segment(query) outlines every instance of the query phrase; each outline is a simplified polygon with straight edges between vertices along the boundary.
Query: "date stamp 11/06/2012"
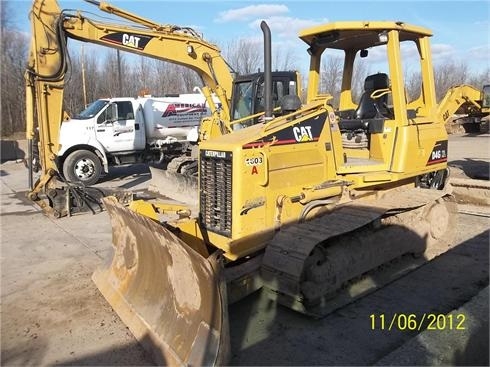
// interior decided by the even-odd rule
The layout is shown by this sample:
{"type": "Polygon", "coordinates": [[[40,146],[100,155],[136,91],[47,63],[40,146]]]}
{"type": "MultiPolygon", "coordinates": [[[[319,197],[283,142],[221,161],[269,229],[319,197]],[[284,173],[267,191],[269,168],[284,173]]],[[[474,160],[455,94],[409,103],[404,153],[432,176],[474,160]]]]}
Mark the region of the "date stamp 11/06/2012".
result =
{"type": "Polygon", "coordinates": [[[378,314],[370,314],[370,326],[371,330],[381,330],[394,331],[394,330],[405,331],[440,330],[465,330],[465,324],[466,316],[462,313],[454,315],[452,314],[444,315],[446,314],[424,313],[420,315],[415,314],[395,313],[391,316],[383,313],[378,314]]]}

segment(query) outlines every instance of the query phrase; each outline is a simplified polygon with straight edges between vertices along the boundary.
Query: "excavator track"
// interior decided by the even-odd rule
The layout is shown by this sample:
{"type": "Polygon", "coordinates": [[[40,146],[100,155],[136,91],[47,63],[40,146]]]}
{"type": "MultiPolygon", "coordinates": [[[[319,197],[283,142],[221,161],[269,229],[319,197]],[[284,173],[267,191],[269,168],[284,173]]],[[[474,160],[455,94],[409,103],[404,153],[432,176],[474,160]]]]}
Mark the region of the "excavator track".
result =
{"type": "Polygon", "coordinates": [[[375,290],[446,251],[450,248],[457,210],[454,198],[442,191],[422,189],[411,189],[367,204],[349,203],[336,209],[331,213],[313,220],[284,228],[275,237],[266,250],[262,267],[262,274],[264,285],[272,299],[297,311],[316,317],[321,317],[375,290]]]}
{"type": "Polygon", "coordinates": [[[174,158],[167,164],[166,170],[170,173],[176,174],[176,173],[192,177],[197,177],[198,169],[198,165],[197,160],[185,155],[178,157],[174,158]]]}

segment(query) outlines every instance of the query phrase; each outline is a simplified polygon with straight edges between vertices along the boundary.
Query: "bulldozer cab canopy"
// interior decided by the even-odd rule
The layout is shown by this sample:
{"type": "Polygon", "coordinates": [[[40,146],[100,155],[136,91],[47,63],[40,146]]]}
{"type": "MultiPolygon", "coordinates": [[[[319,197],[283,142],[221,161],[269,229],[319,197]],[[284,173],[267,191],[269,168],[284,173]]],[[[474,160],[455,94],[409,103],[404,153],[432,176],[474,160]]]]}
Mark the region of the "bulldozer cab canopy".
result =
{"type": "Polygon", "coordinates": [[[311,49],[323,49],[328,48],[344,50],[359,50],[375,46],[383,43],[380,39],[380,33],[395,30],[399,31],[399,41],[413,40],[414,41],[421,37],[428,36],[432,36],[430,30],[422,27],[411,25],[402,22],[382,21],[349,21],[347,22],[335,22],[309,28],[302,31],[299,36],[303,41],[309,45],[311,49]]]}
{"type": "Polygon", "coordinates": [[[436,103],[429,38],[433,35],[429,29],[396,21],[344,21],[323,24],[300,31],[299,37],[309,46],[307,50],[311,58],[308,79],[307,101],[309,102],[324,98],[325,93],[331,93],[340,112],[356,111],[360,104],[360,99],[366,90],[363,86],[367,85],[364,80],[369,81],[368,76],[378,73],[388,75],[388,82],[378,89],[382,91],[385,101],[378,97],[379,103],[388,105],[389,109],[385,117],[396,120],[398,126],[408,125],[408,118],[413,119],[414,114],[421,118],[420,123],[432,119],[436,103]],[[340,93],[338,97],[332,93],[337,91],[324,90],[328,78],[322,65],[322,57],[341,60],[342,69],[340,93]],[[421,92],[408,99],[406,92],[405,73],[418,72],[421,92]],[[410,58],[403,56],[410,53],[410,58]]]}

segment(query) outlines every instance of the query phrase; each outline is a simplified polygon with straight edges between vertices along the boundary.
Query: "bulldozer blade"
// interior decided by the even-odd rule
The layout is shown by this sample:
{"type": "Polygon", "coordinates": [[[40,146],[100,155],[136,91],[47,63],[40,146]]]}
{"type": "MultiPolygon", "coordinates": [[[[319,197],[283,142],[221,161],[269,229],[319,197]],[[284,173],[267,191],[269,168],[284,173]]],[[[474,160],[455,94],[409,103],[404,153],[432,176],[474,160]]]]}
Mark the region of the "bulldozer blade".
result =
{"type": "Polygon", "coordinates": [[[226,364],[229,358],[230,344],[227,309],[226,286],[223,276],[221,256],[218,254],[205,258],[193,250],[163,226],[122,206],[112,197],[108,197],[103,200],[110,217],[113,233],[113,244],[114,256],[109,267],[96,270],[92,278],[101,293],[138,340],[159,365],[186,365],[193,366],[226,364]]]}
{"type": "Polygon", "coordinates": [[[171,172],[153,167],[150,166],[151,178],[149,186],[149,191],[152,191],[169,198],[175,200],[182,202],[192,207],[196,208],[198,203],[198,188],[197,177],[184,175],[179,173],[171,172]]]}

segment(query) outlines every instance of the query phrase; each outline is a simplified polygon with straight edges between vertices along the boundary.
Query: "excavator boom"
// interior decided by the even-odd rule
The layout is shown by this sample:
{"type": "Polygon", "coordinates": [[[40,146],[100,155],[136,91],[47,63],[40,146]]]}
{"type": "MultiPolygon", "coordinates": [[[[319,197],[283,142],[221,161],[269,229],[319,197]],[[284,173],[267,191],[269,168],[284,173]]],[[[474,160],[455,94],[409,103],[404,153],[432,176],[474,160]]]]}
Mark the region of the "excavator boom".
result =
{"type": "MultiPolygon", "coordinates": [[[[220,51],[217,47],[205,41],[192,28],[183,28],[175,26],[155,26],[147,30],[134,27],[101,23],[78,14],[65,14],[63,18],[63,30],[66,37],[119,49],[129,52],[185,66],[197,72],[202,79],[209,92],[204,95],[213,93],[221,100],[222,108],[219,112],[223,121],[229,121],[229,105],[231,96],[226,94],[231,93],[233,80],[229,67],[221,56],[220,51]]],[[[106,5],[103,10],[120,15],[114,9],[118,8],[106,5]]],[[[214,107],[214,101],[210,97],[207,102],[214,107]]],[[[124,17],[135,21],[140,18],[124,17]]],[[[143,21],[143,24],[147,25],[149,21],[143,21]]]]}

